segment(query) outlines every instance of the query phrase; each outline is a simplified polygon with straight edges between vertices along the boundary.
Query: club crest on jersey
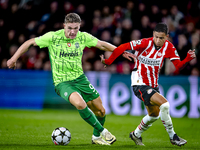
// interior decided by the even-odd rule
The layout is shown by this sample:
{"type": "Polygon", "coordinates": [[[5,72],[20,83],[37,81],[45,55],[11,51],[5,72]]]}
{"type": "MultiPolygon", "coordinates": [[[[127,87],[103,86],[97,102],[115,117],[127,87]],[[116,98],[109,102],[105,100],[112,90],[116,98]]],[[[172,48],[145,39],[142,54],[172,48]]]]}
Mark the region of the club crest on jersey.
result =
{"type": "Polygon", "coordinates": [[[75,44],[76,49],[77,48],[79,48],[79,43],[77,41],[75,44]]]}
{"type": "Polygon", "coordinates": [[[67,43],[68,47],[71,47],[71,43],[67,43]]]}
{"type": "Polygon", "coordinates": [[[152,89],[148,89],[147,92],[149,95],[153,90],[152,89]]]}
{"type": "Polygon", "coordinates": [[[160,51],[158,54],[159,57],[163,55],[162,54],[160,51]]]}

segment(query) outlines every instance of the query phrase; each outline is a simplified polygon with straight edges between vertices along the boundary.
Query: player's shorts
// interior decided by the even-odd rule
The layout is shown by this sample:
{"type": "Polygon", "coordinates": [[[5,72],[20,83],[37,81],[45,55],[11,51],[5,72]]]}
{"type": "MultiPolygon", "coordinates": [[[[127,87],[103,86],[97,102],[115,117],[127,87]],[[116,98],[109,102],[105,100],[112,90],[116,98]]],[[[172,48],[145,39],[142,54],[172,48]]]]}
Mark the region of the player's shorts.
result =
{"type": "Polygon", "coordinates": [[[155,94],[156,92],[160,93],[159,88],[157,87],[153,88],[149,86],[145,85],[134,85],[133,87],[133,91],[136,96],[141,100],[145,102],[143,103],[147,106],[151,105],[150,104],[150,99],[154,93],[155,94]]]}
{"type": "Polygon", "coordinates": [[[99,97],[99,93],[97,91],[89,81],[85,75],[83,73],[82,75],[75,79],[76,80],[66,81],[61,83],[56,86],[55,85],[55,90],[57,94],[67,101],[69,102],[69,96],[74,92],[78,92],[82,97],[86,103],[89,101],[93,100],[99,97]]]}

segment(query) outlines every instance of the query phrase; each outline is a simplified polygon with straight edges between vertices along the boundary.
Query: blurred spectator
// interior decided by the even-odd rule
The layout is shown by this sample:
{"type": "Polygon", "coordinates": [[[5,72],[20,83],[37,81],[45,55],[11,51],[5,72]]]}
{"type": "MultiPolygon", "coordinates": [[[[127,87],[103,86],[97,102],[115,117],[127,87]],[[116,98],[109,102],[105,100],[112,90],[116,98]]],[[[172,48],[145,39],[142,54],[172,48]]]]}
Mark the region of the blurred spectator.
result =
{"type": "Polygon", "coordinates": [[[69,13],[73,12],[74,11],[74,7],[71,2],[67,1],[65,1],[63,6],[64,10],[64,14],[67,15],[69,13]]]}
{"type": "Polygon", "coordinates": [[[32,47],[34,46],[30,47],[29,51],[27,52],[28,54],[28,59],[26,65],[27,69],[34,69],[34,65],[37,59],[36,57],[37,55],[37,51],[36,47],[32,47]]]}
{"type": "Polygon", "coordinates": [[[121,37],[117,35],[116,34],[113,38],[112,42],[115,46],[119,46],[122,42],[121,37]]]}
{"type": "Polygon", "coordinates": [[[130,41],[131,34],[132,30],[132,21],[129,19],[124,19],[122,23],[122,31],[121,35],[122,43],[125,43],[130,41]]]}
{"type": "Polygon", "coordinates": [[[160,11],[159,7],[157,5],[153,4],[151,7],[151,11],[149,15],[150,21],[152,23],[157,23],[161,22],[162,17],[160,11]]]}
{"type": "Polygon", "coordinates": [[[123,14],[124,14],[123,18],[126,19],[130,19],[131,21],[134,11],[135,13],[135,3],[134,2],[129,0],[126,5],[126,8],[123,9],[123,14]]]}
{"type": "Polygon", "coordinates": [[[43,70],[47,71],[51,71],[51,65],[50,61],[46,61],[43,66],[43,70]]]}
{"type": "MultiPolygon", "coordinates": [[[[178,45],[175,47],[177,47],[177,51],[182,61],[187,55],[188,50],[190,50],[191,46],[191,45],[188,41],[186,36],[184,34],[180,34],[179,36],[178,34],[178,45]]],[[[191,71],[192,68],[190,64],[188,64],[185,68],[180,71],[181,74],[186,75],[190,75],[191,71]]],[[[176,74],[179,73],[178,71],[176,74]]]]}
{"type": "Polygon", "coordinates": [[[131,40],[137,40],[141,39],[141,32],[139,30],[135,29],[134,29],[131,34],[131,40]]]}
{"type": "Polygon", "coordinates": [[[177,6],[175,5],[173,5],[170,10],[170,15],[168,17],[168,24],[171,24],[171,22],[176,29],[178,26],[179,20],[183,18],[184,17],[183,13],[179,11],[177,6]]]}
{"type": "Polygon", "coordinates": [[[143,38],[147,38],[152,37],[153,33],[153,31],[150,26],[150,20],[148,16],[146,15],[145,15],[141,18],[141,22],[139,23],[141,23],[139,29],[141,32],[141,37],[143,38]]]}

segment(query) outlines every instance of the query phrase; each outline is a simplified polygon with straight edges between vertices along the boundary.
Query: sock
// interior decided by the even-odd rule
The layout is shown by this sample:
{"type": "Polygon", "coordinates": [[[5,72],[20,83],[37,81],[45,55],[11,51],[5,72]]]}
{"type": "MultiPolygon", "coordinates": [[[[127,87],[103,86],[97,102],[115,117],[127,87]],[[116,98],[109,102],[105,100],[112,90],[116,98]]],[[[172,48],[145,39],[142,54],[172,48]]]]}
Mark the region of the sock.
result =
{"type": "Polygon", "coordinates": [[[169,113],[169,102],[167,102],[163,104],[160,106],[161,116],[161,118],[162,122],[165,127],[165,128],[169,135],[170,139],[173,139],[173,137],[175,133],[173,127],[172,121],[170,116],[169,113]]]}
{"type": "MultiPolygon", "coordinates": [[[[102,117],[97,117],[96,115],[97,120],[98,120],[103,127],[105,120],[106,116],[102,117]]],[[[93,135],[99,137],[100,136],[100,132],[94,128],[93,133],[93,135]]]]}
{"type": "Polygon", "coordinates": [[[103,131],[105,129],[103,127],[97,119],[94,114],[88,107],[89,106],[85,106],[87,107],[81,110],[78,110],[78,111],[80,115],[85,121],[96,129],[99,133],[103,131]]]}
{"type": "Polygon", "coordinates": [[[155,122],[158,118],[159,120],[159,116],[157,117],[152,117],[147,114],[141,121],[141,122],[138,126],[134,132],[135,136],[139,138],[140,137],[142,136],[140,135],[150,127],[152,126],[153,122],[155,122]]]}

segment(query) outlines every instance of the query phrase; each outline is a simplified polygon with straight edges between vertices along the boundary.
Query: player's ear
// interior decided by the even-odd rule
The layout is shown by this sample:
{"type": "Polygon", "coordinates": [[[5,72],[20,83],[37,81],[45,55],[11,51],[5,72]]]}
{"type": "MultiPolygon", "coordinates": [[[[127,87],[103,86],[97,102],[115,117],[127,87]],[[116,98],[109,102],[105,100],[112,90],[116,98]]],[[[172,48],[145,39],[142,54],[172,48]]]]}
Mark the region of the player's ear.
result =
{"type": "Polygon", "coordinates": [[[155,34],[155,31],[153,31],[153,38],[155,34]]]}
{"type": "Polygon", "coordinates": [[[66,25],[64,22],[63,25],[64,29],[66,25]]]}

